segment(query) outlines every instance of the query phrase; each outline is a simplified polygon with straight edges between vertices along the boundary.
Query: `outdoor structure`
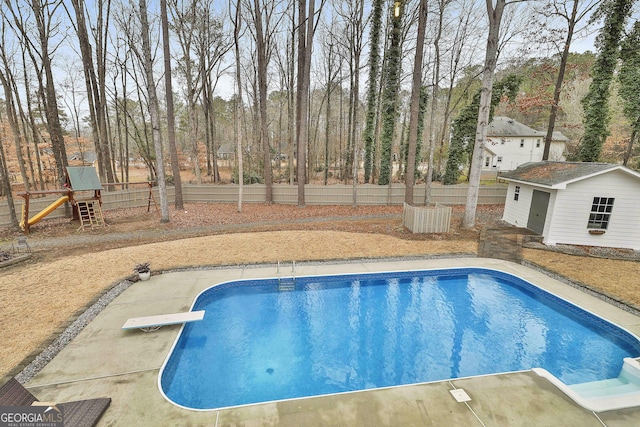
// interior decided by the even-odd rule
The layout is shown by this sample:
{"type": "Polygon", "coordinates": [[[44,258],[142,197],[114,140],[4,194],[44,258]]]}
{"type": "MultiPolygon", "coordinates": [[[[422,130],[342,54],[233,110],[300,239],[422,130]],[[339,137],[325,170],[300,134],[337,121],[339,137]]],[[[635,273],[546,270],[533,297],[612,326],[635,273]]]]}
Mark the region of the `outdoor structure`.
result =
{"type": "MultiPolygon", "coordinates": [[[[490,124],[487,131],[483,164],[483,171],[509,171],[514,170],[520,165],[525,163],[542,161],[546,132],[537,131],[508,117],[496,116],[490,124]]],[[[564,161],[567,138],[559,132],[554,132],[549,155],[549,161],[564,161]]]]}
{"type": "Polygon", "coordinates": [[[67,174],[67,181],[64,189],[56,190],[28,191],[17,194],[24,198],[20,226],[28,234],[30,230],[30,226],[35,224],[68,202],[72,206],[73,219],[80,221],[80,229],[84,230],[85,227],[104,227],[104,220],[101,208],[101,193],[102,187],[94,167],[86,167],[82,166],[74,167],[68,166],[66,170],[67,174]],[[48,194],[63,194],[59,198],[32,217],[30,217],[30,204],[31,196],[40,196],[48,194]]]}
{"type": "Polygon", "coordinates": [[[546,245],[565,244],[622,248],[640,250],[640,173],[619,165],[603,163],[559,162],[539,162],[524,164],[514,171],[501,174],[500,178],[509,182],[504,211],[503,220],[518,227],[525,227],[541,235],[546,245]]]}
{"type": "Polygon", "coordinates": [[[451,206],[446,206],[436,203],[435,206],[412,206],[405,203],[403,207],[403,225],[414,233],[449,233],[452,210],[451,206]]]}

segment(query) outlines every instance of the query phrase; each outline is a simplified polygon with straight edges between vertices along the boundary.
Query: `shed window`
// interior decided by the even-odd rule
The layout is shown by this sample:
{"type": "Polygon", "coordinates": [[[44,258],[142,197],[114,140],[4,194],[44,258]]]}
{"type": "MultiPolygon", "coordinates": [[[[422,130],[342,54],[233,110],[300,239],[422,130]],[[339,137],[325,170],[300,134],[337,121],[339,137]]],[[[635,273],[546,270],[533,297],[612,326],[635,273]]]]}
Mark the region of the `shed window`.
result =
{"type": "Polygon", "coordinates": [[[536,143],[536,147],[539,148],[541,145],[541,139],[537,139],[536,143]]]}
{"type": "Polygon", "coordinates": [[[615,198],[599,197],[594,197],[592,205],[587,228],[592,229],[601,229],[606,230],[610,219],[615,198]]]}
{"type": "Polygon", "coordinates": [[[518,201],[519,199],[520,190],[520,186],[515,186],[514,195],[514,201],[518,201]]]}
{"type": "Polygon", "coordinates": [[[521,149],[523,146],[524,148],[524,144],[525,140],[523,139],[521,139],[520,144],[521,149]]]}

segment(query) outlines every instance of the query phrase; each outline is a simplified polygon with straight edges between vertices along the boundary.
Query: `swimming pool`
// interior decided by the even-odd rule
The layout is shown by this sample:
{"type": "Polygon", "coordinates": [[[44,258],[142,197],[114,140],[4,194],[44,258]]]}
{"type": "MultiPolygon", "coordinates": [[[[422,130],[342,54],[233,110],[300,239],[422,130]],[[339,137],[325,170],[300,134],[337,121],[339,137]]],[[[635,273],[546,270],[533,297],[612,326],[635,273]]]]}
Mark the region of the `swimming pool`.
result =
{"type": "Polygon", "coordinates": [[[159,382],[164,395],[175,404],[192,409],[210,409],[262,402],[520,370],[543,367],[568,385],[617,377],[624,357],[639,357],[640,343],[635,336],[512,275],[489,269],[465,268],[457,269],[296,278],[294,289],[273,279],[224,283],[204,291],[197,297],[192,310],[207,310],[203,321],[185,325],[161,370],[159,382]]]}

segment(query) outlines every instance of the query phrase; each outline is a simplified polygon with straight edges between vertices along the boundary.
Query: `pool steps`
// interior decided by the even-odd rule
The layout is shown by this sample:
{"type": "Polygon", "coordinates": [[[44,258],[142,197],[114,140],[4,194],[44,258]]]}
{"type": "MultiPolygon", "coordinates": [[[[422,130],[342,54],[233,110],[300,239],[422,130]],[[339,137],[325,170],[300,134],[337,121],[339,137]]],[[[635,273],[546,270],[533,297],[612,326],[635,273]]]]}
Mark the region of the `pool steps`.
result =
{"type": "Polygon", "coordinates": [[[619,376],[616,378],[577,384],[568,386],[544,369],[538,368],[532,369],[536,374],[547,379],[578,404],[586,409],[596,412],[600,412],[640,406],[640,363],[637,359],[625,358],[619,376]]]}
{"type": "Polygon", "coordinates": [[[295,261],[292,262],[291,273],[291,277],[281,277],[280,267],[280,263],[278,260],[277,267],[278,291],[291,291],[295,290],[295,261]]]}

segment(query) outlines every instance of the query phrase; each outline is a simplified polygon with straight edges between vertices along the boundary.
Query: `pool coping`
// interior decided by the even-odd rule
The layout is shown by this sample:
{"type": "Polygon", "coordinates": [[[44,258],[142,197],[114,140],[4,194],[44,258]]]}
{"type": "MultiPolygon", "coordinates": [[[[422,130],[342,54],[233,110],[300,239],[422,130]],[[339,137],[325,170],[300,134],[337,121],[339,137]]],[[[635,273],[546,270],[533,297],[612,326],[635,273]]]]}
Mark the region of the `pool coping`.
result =
{"type": "MultiPolygon", "coordinates": [[[[218,283],[202,290],[195,297],[189,311],[193,311],[198,300],[206,293],[219,287],[254,286],[256,282],[282,280],[291,281],[293,288],[286,291],[295,289],[296,279],[303,279],[303,285],[316,278],[339,279],[345,277],[355,281],[363,276],[371,276],[370,280],[391,277],[396,273],[402,274],[405,278],[415,274],[425,274],[429,277],[446,275],[475,274],[491,274],[495,277],[507,280],[515,287],[531,292],[571,312],[580,311],[585,313],[592,322],[598,322],[602,328],[609,328],[613,326],[640,343],[640,337],[632,332],[592,312],[572,303],[566,299],[556,295],[517,275],[505,272],[501,269],[482,267],[458,267],[427,269],[408,269],[395,272],[391,271],[379,271],[367,273],[345,273],[325,275],[297,275],[295,269],[294,262],[289,275],[280,275],[280,265],[277,266],[278,276],[233,280],[218,283]]],[[[344,394],[369,390],[424,384],[457,379],[531,371],[548,380],[578,404],[589,410],[599,412],[636,406],[640,406],[640,392],[586,398],[544,368],[536,367],[514,371],[502,371],[491,373],[410,383],[315,395],[294,397],[210,408],[194,408],[177,403],[166,394],[162,384],[162,375],[187,326],[185,322],[180,329],[161,367],[158,377],[158,388],[163,397],[169,402],[183,409],[194,411],[216,411],[247,406],[261,403],[286,401],[305,398],[344,394]]],[[[622,364],[627,371],[631,371],[640,384],[640,370],[637,360],[626,357],[622,364]]]]}
{"type": "MultiPolygon", "coordinates": [[[[153,334],[152,340],[135,332],[124,332],[119,330],[123,317],[160,313],[168,310],[167,306],[178,307],[178,311],[191,307],[196,295],[214,281],[218,283],[245,278],[275,277],[275,267],[271,265],[253,265],[200,270],[182,270],[155,275],[149,282],[139,282],[127,289],[110,304],[47,366],[28,383],[29,388],[38,391],[38,396],[42,398],[60,398],[84,396],[96,393],[96,397],[107,394],[113,399],[112,407],[103,418],[108,423],[113,423],[122,416],[130,420],[136,415],[125,408],[131,406],[122,401],[124,391],[117,386],[119,379],[150,375],[156,377],[159,370],[158,355],[154,355],[153,361],[141,361],[137,359],[128,366],[119,368],[118,357],[104,363],[115,365],[107,372],[98,372],[85,360],[86,367],[73,368],[69,360],[82,363],[82,359],[91,359],[91,349],[121,346],[124,341],[134,347],[145,348],[145,342],[157,341],[151,346],[162,354],[159,360],[164,361],[178,334],[178,328],[166,328],[153,334]],[[176,289],[174,282],[177,275],[186,275],[193,282],[188,289],[176,289]],[[151,294],[159,297],[152,301],[144,296],[151,294]],[[162,298],[162,294],[175,294],[170,298],[162,298]]],[[[637,336],[640,335],[640,317],[624,311],[533,269],[507,261],[479,258],[419,258],[407,260],[391,259],[298,263],[298,275],[334,274],[344,270],[345,274],[417,269],[428,269],[458,267],[475,267],[495,269],[512,274],[555,294],[571,301],[577,305],[624,328],[637,336]],[[539,280],[546,282],[546,286],[540,286],[539,280]]],[[[166,412],[173,414],[174,410],[168,409],[152,395],[159,394],[157,388],[150,390],[143,384],[128,387],[144,395],[141,399],[166,412]]],[[[262,411],[259,407],[288,406],[282,403],[272,405],[264,404],[249,405],[247,409],[226,411],[226,414],[253,413],[262,411]]],[[[176,408],[181,417],[198,419],[190,415],[195,411],[176,408]]],[[[463,383],[474,379],[455,379],[447,382],[463,383]]],[[[296,398],[291,404],[306,405],[298,402],[296,398]]],[[[117,349],[120,353],[127,353],[126,349],[117,349]]],[[[352,393],[371,393],[371,390],[352,393]]],[[[167,405],[174,405],[160,398],[167,405]]]]}

